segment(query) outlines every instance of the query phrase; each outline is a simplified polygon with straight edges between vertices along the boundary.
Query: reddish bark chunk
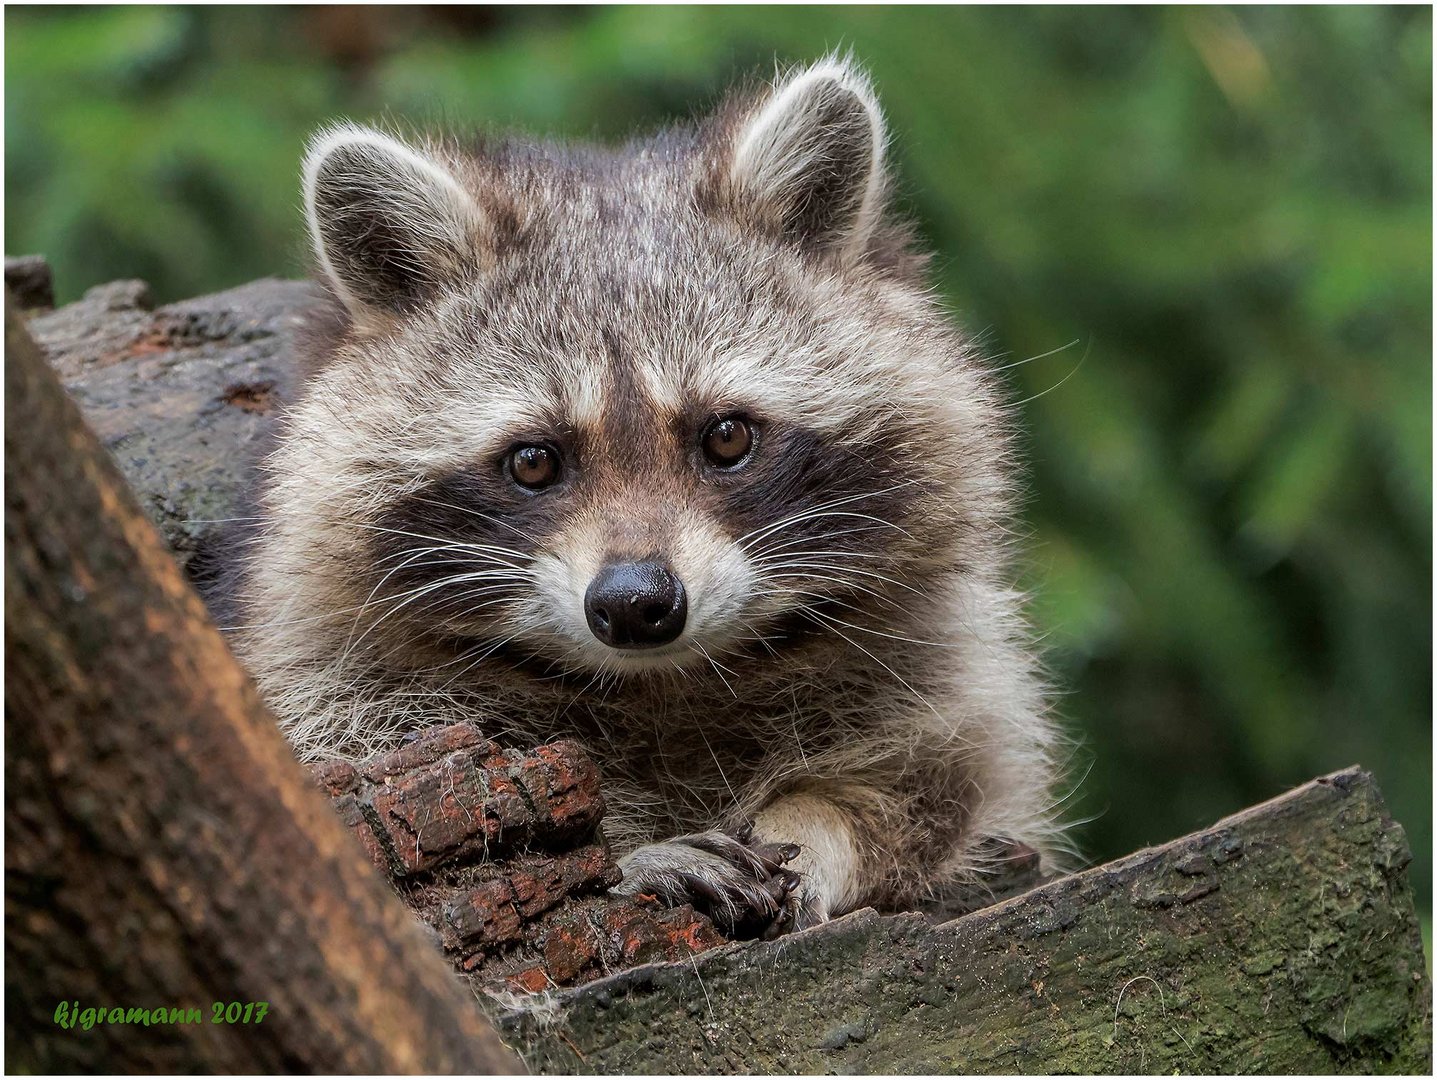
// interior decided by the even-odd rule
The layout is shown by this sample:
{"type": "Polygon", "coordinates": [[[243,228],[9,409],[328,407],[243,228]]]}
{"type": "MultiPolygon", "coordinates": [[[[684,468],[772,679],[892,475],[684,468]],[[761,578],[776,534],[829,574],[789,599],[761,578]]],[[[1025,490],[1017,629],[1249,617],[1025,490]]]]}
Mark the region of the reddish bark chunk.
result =
{"type": "Polygon", "coordinates": [[[724,941],[707,918],[688,907],[667,909],[650,898],[636,900],[607,894],[623,877],[597,832],[604,808],[597,769],[575,742],[562,740],[528,751],[500,748],[470,724],[432,728],[405,745],[355,766],[339,761],[311,767],[311,776],[332,797],[336,810],[374,862],[394,880],[406,902],[432,929],[458,969],[486,989],[535,992],[583,981],[639,963],[683,959],[724,941]]]}

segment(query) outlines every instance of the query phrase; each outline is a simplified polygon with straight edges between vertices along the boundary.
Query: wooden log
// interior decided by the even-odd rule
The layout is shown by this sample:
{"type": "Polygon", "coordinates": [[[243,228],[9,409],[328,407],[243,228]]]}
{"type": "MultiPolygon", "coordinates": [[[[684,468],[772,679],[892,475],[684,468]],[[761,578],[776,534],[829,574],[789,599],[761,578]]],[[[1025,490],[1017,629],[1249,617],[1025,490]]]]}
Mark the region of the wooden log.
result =
{"type": "Polygon", "coordinates": [[[1189,837],[1058,881],[963,918],[936,926],[919,915],[880,916],[864,910],[789,939],[714,949],[686,964],[647,965],[550,997],[542,1009],[512,1011],[501,1026],[534,1072],[1260,1073],[1431,1072],[1431,992],[1405,870],[1411,856],[1402,829],[1391,820],[1369,775],[1356,769],[1333,774],[1189,837]]]}
{"type": "Polygon", "coordinates": [[[245,499],[251,461],[279,404],[292,394],[296,376],[294,346],[305,308],[314,304],[316,293],[308,283],[265,279],[223,293],[152,309],[148,287],[141,281],[117,281],[90,289],[80,301],[29,317],[30,330],[105,449],[109,451],[178,561],[196,578],[203,578],[206,560],[225,536],[231,519],[246,516],[245,499]]]}
{"type": "Polygon", "coordinates": [[[404,906],[392,894],[298,764],[164,545],[20,323],[7,292],[5,389],[6,693],[6,1058],[9,1068],[40,1071],[414,1072],[507,1071],[514,1061],[404,906]],[[212,1022],[232,1002],[265,1003],[263,1020],[212,1022]],[[84,1030],[85,1009],[105,1009],[101,1021],[84,1030]]]}
{"type": "Polygon", "coordinates": [[[53,308],[54,304],[52,271],[47,261],[39,255],[13,257],[6,256],[4,262],[5,283],[22,309],[53,308]]]}

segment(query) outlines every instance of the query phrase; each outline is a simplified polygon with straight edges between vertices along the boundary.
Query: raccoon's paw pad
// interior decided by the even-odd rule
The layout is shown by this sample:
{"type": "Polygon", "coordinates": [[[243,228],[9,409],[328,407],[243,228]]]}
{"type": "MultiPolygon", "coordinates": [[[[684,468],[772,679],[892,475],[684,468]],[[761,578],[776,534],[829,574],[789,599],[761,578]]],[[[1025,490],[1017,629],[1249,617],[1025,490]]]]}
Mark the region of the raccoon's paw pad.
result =
{"type": "Polygon", "coordinates": [[[790,844],[752,844],[723,832],[709,831],[641,847],[619,861],[625,878],[613,891],[629,895],[652,894],[669,904],[689,903],[710,916],[726,937],[764,937],[775,922],[783,919],[801,885],[801,876],[783,866],[799,854],[798,846],[790,844]]]}

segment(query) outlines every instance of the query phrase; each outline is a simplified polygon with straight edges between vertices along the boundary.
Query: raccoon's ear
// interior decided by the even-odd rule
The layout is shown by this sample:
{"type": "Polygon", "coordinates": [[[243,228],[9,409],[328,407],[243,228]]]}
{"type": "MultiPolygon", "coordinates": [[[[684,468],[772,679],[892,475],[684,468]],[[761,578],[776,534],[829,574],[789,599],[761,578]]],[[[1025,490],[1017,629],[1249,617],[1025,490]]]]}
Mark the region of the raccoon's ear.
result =
{"type": "Polygon", "coordinates": [[[309,144],[303,167],[303,195],[308,227],[317,260],[342,302],[356,319],[408,310],[480,265],[484,255],[485,220],[479,205],[441,162],[380,131],[353,125],[342,125],[320,131],[309,144]]]}
{"type": "Polygon", "coordinates": [[[779,82],[739,124],[728,167],[729,187],[741,209],[756,210],[761,219],[795,239],[837,251],[846,258],[860,258],[881,214],[886,181],[884,120],[868,79],[850,60],[834,56],[799,70],[779,82]]]}

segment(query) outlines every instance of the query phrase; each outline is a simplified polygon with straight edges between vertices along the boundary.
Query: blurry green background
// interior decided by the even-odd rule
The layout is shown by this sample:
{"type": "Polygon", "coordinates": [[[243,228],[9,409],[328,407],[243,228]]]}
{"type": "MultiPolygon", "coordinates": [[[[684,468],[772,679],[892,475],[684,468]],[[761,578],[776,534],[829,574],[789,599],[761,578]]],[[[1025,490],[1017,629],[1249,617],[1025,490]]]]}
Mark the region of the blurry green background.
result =
{"type": "Polygon", "coordinates": [[[406,8],[6,8],[5,250],[50,256],[61,302],[113,277],[146,277],[162,302],[303,268],[296,171],[305,135],[336,115],[520,127],[554,135],[609,139],[706,107],[733,77],[847,46],[872,70],[890,118],[905,200],[938,253],[936,279],[961,319],[1007,365],[1014,393],[1026,410],[1033,484],[1030,583],[1067,724],[1079,742],[1071,807],[1086,854],[1096,860],[1179,835],[1318,774],[1358,761],[1372,769],[1413,842],[1419,903],[1431,908],[1431,394],[1431,10],[1426,8],[406,8]]]}

